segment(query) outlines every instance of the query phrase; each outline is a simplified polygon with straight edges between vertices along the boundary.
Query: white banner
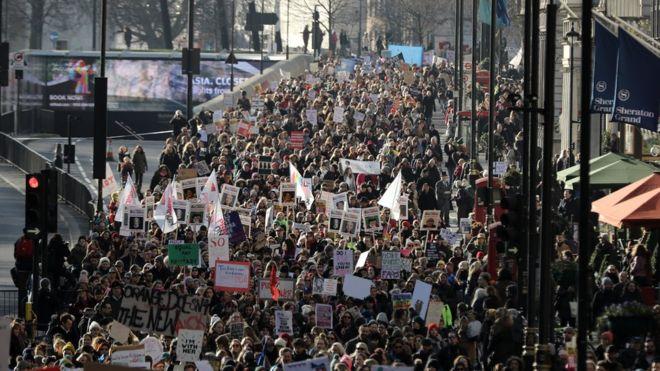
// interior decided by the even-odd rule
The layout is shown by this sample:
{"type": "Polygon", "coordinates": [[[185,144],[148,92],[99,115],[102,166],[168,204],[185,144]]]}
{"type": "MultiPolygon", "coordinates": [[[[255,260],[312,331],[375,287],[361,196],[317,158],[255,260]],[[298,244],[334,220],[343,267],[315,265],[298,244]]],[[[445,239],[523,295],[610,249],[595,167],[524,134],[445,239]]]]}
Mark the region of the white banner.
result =
{"type": "Polygon", "coordinates": [[[377,175],[381,174],[381,167],[379,161],[363,161],[347,159],[340,159],[340,163],[343,171],[344,170],[349,167],[354,174],[358,174],[377,175]]]}

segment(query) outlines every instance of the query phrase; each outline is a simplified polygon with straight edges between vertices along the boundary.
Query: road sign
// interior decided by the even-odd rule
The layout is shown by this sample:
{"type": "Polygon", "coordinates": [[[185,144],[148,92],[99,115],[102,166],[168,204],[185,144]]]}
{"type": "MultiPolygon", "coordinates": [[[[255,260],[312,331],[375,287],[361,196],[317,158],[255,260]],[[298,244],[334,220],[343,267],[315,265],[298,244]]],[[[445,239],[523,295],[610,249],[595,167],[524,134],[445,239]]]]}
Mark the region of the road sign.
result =
{"type": "Polygon", "coordinates": [[[16,70],[20,70],[24,69],[27,65],[25,60],[25,56],[23,52],[16,52],[15,54],[14,52],[11,62],[11,67],[15,69],[16,70]]]}
{"type": "Polygon", "coordinates": [[[49,35],[49,39],[54,43],[59,39],[59,33],[55,31],[51,31],[49,35]]]}

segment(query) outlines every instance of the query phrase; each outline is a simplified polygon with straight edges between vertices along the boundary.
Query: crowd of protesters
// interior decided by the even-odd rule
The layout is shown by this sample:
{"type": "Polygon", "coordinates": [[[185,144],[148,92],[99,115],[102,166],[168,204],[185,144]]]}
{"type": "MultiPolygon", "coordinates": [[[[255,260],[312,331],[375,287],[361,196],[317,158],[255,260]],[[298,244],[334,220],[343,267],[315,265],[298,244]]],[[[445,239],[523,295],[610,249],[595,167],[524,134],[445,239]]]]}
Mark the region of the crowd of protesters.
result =
{"type": "MultiPolygon", "coordinates": [[[[152,195],[157,202],[181,169],[196,169],[201,161],[217,174],[217,185],[229,184],[240,188],[236,207],[248,210],[252,225],[247,241],[230,245],[230,260],[250,263],[252,287],[258,287],[257,280],[276,274],[280,279],[294,278],[294,298],[280,301],[261,299],[255,290],[238,293],[214,289],[213,264],[208,264],[208,228],[182,225],[176,231],[164,235],[156,222],[149,222],[144,232],[125,236],[115,220],[120,194],[114,194],[107,210],[96,214],[90,234],[68,244],[58,234],[49,243],[46,276],[40,280],[35,324],[18,318],[12,323],[11,366],[21,369],[44,366],[78,367],[90,363],[109,363],[118,341],[110,337],[107,325],[117,318],[125,285],[140,285],[157,290],[209,298],[211,305],[201,356],[219,370],[285,370],[288,363],[326,357],[332,370],[374,370],[376,365],[426,370],[523,370],[531,366],[523,356],[525,317],[520,265],[489,261],[488,230],[474,219],[458,240],[445,242],[439,234],[421,231],[421,217],[424,210],[441,210],[441,227],[459,233],[459,220],[472,217],[476,192],[470,174],[485,175],[480,161],[472,162],[456,118],[453,90],[453,67],[442,60],[425,67],[407,65],[396,58],[360,58],[347,78],[339,78],[340,60],[321,59],[312,72],[279,81],[251,97],[244,93],[235,106],[218,115],[206,110],[189,121],[178,111],[172,120],[172,136],[165,141],[157,168],[149,168],[143,148],[121,148],[118,169],[123,185],[131,176],[142,201],[152,195]],[[348,208],[374,207],[399,172],[404,180],[400,191],[408,199],[406,218],[391,220],[391,210],[381,206],[379,231],[351,236],[328,232],[328,211],[299,201],[295,207],[278,208],[272,224],[265,220],[269,207],[278,205],[279,183],[289,183],[291,166],[311,181],[312,192],[318,200],[322,191],[347,194],[348,208]],[[332,278],[334,250],[353,249],[355,258],[369,250],[369,259],[352,274],[373,281],[369,296],[361,300],[344,295],[340,283],[336,295],[314,294],[314,278],[332,278]],[[412,292],[418,280],[432,285],[430,300],[445,304],[439,322],[427,322],[428,313],[418,313],[419,305],[393,305],[392,295],[412,292]],[[200,266],[189,269],[168,265],[168,240],[200,244],[202,258],[200,266]],[[383,251],[399,251],[411,264],[397,279],[382,279],[378,258],[383,251]],[[379,175],[353,174],[339,159],[377,161],[382,169],[379,175]],[[293,312],[293,334],[275,333],[274,310],[293,312]],[[315,307],[317,303],[333,305],[333,329],[316,326],[315,307]],[[245,119],[254,125],[248,135],[238,135],[231,124],[245,119]],[[244,324],[243,337],[234,338],[228,324],[239,320],[244,324]],[[294,148],[291,132],[303,132],[303,149],[294,148]],[[270,156],[270,171],[260,171],[259,159],[270,156]],[[316,109],[318,122],[309,122],[306,110],[316,109]],[[344,108],[342,118],[335,117],[335,106],[344,108]],[[436,247],[434,255],[427,254],[430,244],[436,247]]],[[[589,370],[660,369],[655,347],[657,332],[618,340],[615,329],[600,329],[595,322],[611,305],[637,301],[660,317],[660,309],[646,289],[657,283],[650,232],[621,249],[607,236],[600,237],[592,258],[596,281],[593,303],[594,336],[588,362],[589,370]]],[[[521,161],[522,133],[520,76],[512,69],[499,75],[496,92],[496,156],[515,172],[521,161]]],[[[557,286],[554,315],[562,333],[554,338],[551,369],[569,369],[574,362],[575,279],[554,276],[557,286]]],[[[568,191],[557,199],[558,225],[556,262],[574,266],[578,250],[571,227],[578,208],[575,195],[568,191]]],[[[161,340],[163,355],[146,361],[155,369],[193,369],[197,366],[177,360],[176,335],[134,330],[128,344],[150,336],[161,340]]],[[[489,94],[479,89],[478,126],[480,136],[487,132],[489,94]]],[[[19,239],[16,256],[18,269],[31,270],[31,259],[19,239]]],[[[579,157],[565,152],[556,162],[559,169],[580,161],[579,157]]]]}

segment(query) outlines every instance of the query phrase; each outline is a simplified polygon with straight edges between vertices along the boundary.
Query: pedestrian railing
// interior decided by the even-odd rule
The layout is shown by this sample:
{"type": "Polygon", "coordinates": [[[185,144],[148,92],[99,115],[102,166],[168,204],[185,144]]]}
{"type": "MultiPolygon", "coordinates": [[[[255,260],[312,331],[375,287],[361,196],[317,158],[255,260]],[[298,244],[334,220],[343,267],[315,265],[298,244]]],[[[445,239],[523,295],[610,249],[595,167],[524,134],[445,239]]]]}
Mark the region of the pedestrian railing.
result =
{"type": "Polygon", "coordinates": [[[19,299],[18,290],[14,289],[7,289],[5,290],[0,290],[0,317],[5,316],[18,317],[19,313],[19,299]]]}
{"type": "MultiPolygon", "coordinates": [[[[0,132],[0,156],[24,171],[29,173],[38,172],[51,166],[51,162],[46,158],[17,140],[5,133],[0,132]]],[[[58,195],[65,201],[76,208],[91,219],[95,213],[94,200],[90,191],[84,183],[57,168],[58,195]]]]}

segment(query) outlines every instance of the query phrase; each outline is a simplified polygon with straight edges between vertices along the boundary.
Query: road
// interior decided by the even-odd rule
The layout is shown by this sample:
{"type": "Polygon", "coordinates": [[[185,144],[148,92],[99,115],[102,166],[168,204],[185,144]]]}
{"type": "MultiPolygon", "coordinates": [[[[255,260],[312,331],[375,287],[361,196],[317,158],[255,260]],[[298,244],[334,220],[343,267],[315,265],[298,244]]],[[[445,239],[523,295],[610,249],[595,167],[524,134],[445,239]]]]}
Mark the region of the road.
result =
{"type": "MultiPolygon", "coordinates": [[[[72,143],[76,145],[76,164],[71,164],[71,174],[78,179],[86,183],[94,195],[97,191],[97,184],[93,177],[93,138],[72,138],[72,143]]],[[[144,148],[147,158],[148,170],[145,174],[143,188],[148,185],[152,175],[158,165],[160,154],[163,148],[164,140],[143,140],[143,141],[124,139],[113,139],[111,145],[115,161],[117,157],[118,148],[123,145],[128,147],[130,153],[138,143],[144,148]]],[[[67,143],[67,138],[55,137],[47,138],[20,138],[25,145],[39,153],[50,160],[54,160],[56,148],[58,143],[63,145],[67,143]]],[[[115,173],[115,177],[119,175],[116,171],[117,162],[111,162],[111,167],[115,173]]],[[[67,165],[63,165],[65,170],[67,165]]]]}
{"type": "MultiPolygon", "coordinates": [[[[15,314],[17,297],[13,294],[2,292],[6,290],[14,291],[15,287],[11,278],[10,271],[14,266],[13,254],[15,241],[21,235],[24,224],[24,187],[25,180],[24,173],[17,168],[5,162],[0,162],[0,212],[0,262],[0,315],[15,314]]],[[[66,240],[75,242],[80,235],[86,235],[88,231],[88,218],[60,200],[58,207],[58,230],[66,240]]]]}

